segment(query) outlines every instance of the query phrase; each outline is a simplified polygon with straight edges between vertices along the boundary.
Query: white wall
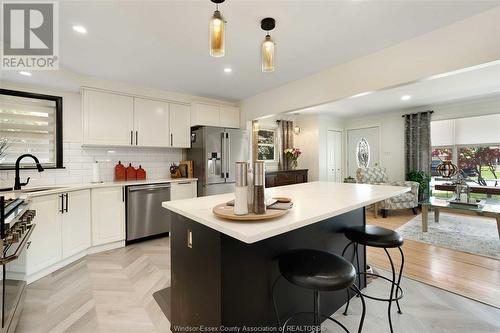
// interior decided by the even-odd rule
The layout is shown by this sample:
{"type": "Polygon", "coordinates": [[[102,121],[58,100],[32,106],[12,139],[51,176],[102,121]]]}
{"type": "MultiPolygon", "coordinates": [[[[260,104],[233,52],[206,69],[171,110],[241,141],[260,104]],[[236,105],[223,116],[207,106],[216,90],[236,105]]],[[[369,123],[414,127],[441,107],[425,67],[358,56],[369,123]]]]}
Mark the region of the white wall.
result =
{"type": "Polygon", "coordinates": [[[500,43],[498,42],[500,34],[500,6],[493,9],[399,44],[319,73],[268,91],[242,101],[242,121],[254,119],[262,116],[296,110],[333,101],[367,91],[375,91],[385,88],[406,83],[434,75],[448,72],[500,59],[500,43]]]}
{"type": "Polygon", "coordinates": [[[294,125],[300,126],[300,133],[294,136],[294,145],[302,150],[302,154],[298,161],[298,168],[302,168],[309,169],[309,181],[328,180],[327,171],[327,130],[338,130],[342,131],[344,125],[342,120],[332,116],[324,115],[300,115],[294,119],[294,125]]]}
{"type": "MultiPolygon", "coordinates": [[[[31,176],[30,185],[35,186],[59,184],[82,183],[91,181],[91,165],[95,160],[100,161],[100,173],[104,182],[113,180],[113,168],[119,159],[124,163],[132,163],[136,168],[140,163],[147,172],[147,177],[151,179],[166,178],[169,174],[169,167],[171,163],[177,163],[183,159],[183,150],[163,148],[152,149],[138,148],[90,148],[81,146],[83,137],[81,103],[81,96],[79,90],[74,88],[80,84],[114,91],[118,91],[145,96],[185,102],[198,101],[213,102],[234,105],[233,103],[153,89],[125,84],[94,79],[75,75],[71,76],[65,70],[49,76],[53,81],[45,87],[1,81],[0,88],[53,95],[63,97],[63,162],[65,169],[47,170],[41,173],[29,170],[21,171],[23,180],[31,176]],[[67,88],[57,88],[54,80],[67,88]],[[66,77],[64,81],[60,78],[64,75],[66,77]]],[[[0,188],[14,186],[14,171],[0,171],[0,188]]]]}
{"type": "Polygon", "coordinates": [[[459,118],[500,113],[500,95],[457,101],[436,105],[430,105],[416,108],[408,109],[397,112],[382,113],[356,118],[345,119],[345,128],[352,128],[362,127],[370,125],[381,125],[381,165],[387,168],[388,174],[390,180],[402,180],[405,178],[404,163],[404,123],[403,114],[429,110],[433,110],[432,120],[454,119],[459,118]]]}
{"type": "Polygon", "coordinates": [[[294,134],[294,146],[302,151],[302,155],[298,158],[298,169],[308,169],[308,181],[317,181],[319,178],[319,169],[318,165],[319,161],[319,124],[317,116],[299,116],[294,121],[294,125],[300,127],[300,132],[298,135],[294,134]]]}
{"type": "MultiPolygon", "coordinates": [[[[342,131],[343,125],[343,121],[339,118],[327,115],[298,115],[284,114],[286,115],[277,116],[263,119],[259,119],[259,128],[277,128],[276,119],[282,119],[294,121],[294,126],[300,127],[300,134],[294,134],[294,147],[301,149],[302,153],[298,160],[298,169],[308,169],[308,175],[309,181],[327,180],[327,130],[338,130],[342,131]]],[[[266,169],[270,171],[277,170],[278,166],[277,163],[266,163],[266,169]]]]}

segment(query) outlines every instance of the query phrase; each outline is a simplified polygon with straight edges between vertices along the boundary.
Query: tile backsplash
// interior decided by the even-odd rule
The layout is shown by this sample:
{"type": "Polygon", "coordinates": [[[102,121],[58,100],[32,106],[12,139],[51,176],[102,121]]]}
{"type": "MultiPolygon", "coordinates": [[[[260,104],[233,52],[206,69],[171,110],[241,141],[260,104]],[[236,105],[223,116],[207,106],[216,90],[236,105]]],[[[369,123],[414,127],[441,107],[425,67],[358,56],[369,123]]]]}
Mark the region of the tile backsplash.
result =
{"type": "MultiPolygon", "coordinates": [[[[146,170],[148,179],[156,179],[169,177],[169,167],[171,163],[178,163],[183,157],[182,149],[155,148],[113,148],[91,147],[82,147],[80,143],[63,143],[63,159],[65,169],[46,170],[40,174],[35,170],[21,170],[21,181],[24,182],[27,177],[31,177],[30,182],[28,186],[39,186],[63,184],[68,184],[87,183],[92,181],[92,164],[95,160],[99,162],[100,175],[101,181],[113,181],[114,177],[114,167],[119,160],[126,166],[130,163],[137,168],[140,164],[146,170]]],[[[0,188],[13,186],[15,174],[14,170],[0,171],[0,188]]]]}

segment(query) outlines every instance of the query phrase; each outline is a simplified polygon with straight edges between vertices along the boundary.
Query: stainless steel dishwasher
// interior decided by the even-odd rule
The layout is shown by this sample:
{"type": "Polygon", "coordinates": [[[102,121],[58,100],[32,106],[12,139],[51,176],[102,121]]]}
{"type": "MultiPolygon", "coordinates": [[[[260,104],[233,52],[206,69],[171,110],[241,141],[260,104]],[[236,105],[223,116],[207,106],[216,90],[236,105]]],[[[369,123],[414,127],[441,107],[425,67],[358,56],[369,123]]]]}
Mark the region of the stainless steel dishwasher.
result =
{"type": "Polygon", "coordinates": [[[152,238],[156,236],[167,236],[170,229],[170,213],[161,206],[162,202],[166,201],[170,201],[170,184],[151,184],[147,185],[127,186],[127,197],[126,208],[127,212],[126,221],[127,233],[126,242],[128,244],[137,241],[152,238]]]}

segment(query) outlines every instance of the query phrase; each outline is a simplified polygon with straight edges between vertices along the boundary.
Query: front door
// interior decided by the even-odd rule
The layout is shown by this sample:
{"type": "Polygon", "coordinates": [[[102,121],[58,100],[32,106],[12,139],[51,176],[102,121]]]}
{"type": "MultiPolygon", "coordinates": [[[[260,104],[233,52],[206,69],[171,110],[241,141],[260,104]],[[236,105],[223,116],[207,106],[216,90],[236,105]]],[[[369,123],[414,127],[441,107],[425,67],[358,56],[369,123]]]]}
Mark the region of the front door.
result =
{"type": "Polygon", "coordinates": [[[348,176],[356,178],[356,172],[359,167],[372,167],[380,164],[379,146],[380,140],[380,126],[371,127],[347,130],[347,164],[348,176]]]}

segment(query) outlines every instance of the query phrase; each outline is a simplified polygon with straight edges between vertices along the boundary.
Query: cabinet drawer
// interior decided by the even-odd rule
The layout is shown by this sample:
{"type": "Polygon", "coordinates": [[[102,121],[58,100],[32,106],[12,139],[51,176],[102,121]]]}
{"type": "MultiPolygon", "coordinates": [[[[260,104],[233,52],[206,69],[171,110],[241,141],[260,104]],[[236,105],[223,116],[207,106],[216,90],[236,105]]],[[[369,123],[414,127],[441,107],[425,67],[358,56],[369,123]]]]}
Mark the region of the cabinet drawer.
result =
{"type": "Polygon", "coordinates": [[[279,186],[289,185],[294,184],[296,183],[296,179],[295,174],[291,173],[278,173],[276,179],[276,185],[279,186]]]}
{"type": "Polygon", "coordinates": [[[171,201],[176,200],[192,198],[197,197],[196,182],[191,181],[187,181],[185,182],[175,182],[171,184],[171,201]]]}

